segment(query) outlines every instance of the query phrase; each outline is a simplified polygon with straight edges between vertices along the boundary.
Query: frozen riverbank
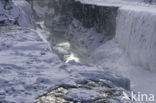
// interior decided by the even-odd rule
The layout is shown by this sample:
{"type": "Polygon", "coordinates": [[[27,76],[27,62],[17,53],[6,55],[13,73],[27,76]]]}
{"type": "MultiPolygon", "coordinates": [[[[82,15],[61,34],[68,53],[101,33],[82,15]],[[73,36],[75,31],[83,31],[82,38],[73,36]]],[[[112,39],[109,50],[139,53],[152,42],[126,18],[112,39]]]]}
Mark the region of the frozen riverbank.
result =
{"type": "MultiPolygon", "coordinates": [[[[53,88],[56,88],[57,86],[66,84],[71,85],[76,85],[76,83],[85,81],[86,80],[97,80],[95,81],[102,80],[106,80],[102,82],[110,86],[115,86],[116,88],[121,87],[128,89],[130,89],[130,84],[129,80],[124,78],[120,76],[118,76],[110,72],[109,69],[106,70],[102,68],[95,67],[95,66],[79,64],[71,61],[71,63],[65,64],[61,62],[57,55],[48,49],[48,45],[42,41],[35,30],[33,31],[29,29],[25,29],[20,27],[13,26],[11,27],[1,27],[0,30],[0,66],[0,102],[4,102],[27,103],[31,103],[35,101],[35,98],[53,88]]],[[[47,32],[42,32],[45,33],[47,32]]]]}

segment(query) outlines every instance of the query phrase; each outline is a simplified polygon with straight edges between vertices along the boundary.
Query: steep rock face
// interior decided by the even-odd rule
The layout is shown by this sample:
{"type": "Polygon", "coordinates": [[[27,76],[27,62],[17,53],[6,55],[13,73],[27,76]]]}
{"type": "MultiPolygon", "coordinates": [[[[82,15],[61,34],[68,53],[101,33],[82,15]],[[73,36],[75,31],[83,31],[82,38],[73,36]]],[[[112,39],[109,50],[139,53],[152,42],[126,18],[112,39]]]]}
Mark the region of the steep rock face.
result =
{"type": "Polygon", "coordinates": [[[40,25],[38,26],[44,29],[48,29],[51,33],[48,38],[48,40],[53,46],[59,54],[60,55],[67,55],[64,57],[65,56],[60,56],[61,58],[62,59],[67,57],[68,59],[69,55],[75,55],[81,58],[85,58],[89,56],[89,51],[91,51],[95,49],[107,40],[113,38],[115,33],[116,23],[116,16],[117,8],[115,7],[105,7],[93,5],[85,4],[79,2],[75,0],[45,0],[47,1],[40,0],[36,0],[34,1],[29,1],[32,6],[36,22],[36,23],[40,25]],[[62,48],[62,43],[63,45],[63,51],[62,48]],[[60,44],[61,46],[61,51],[60,48],[60,44]]]}
{"type": "Polygon", "coordinates": [[[24,27],[33,28],[35,27],[34,22],[35,22],[33,17],[33,13],[31,9],[31,5],[25,0],[19,0],[21,1],[17,0],[13,0],[13,5],[14,5],[16,10],[12,13],[15,13],[17,16],[17,20],[19,25],[24,27]]]}
{"type": "Polygon", "coordinates": [[[77,1],[69,0],[52,0],[54,1],[48,0],[45,1],[41,0],[37,0],[33,1],[28,1],[31,2],[33,10],[35,14],[36,20],[43,21],[44,21],[45,25],[46,26],[51,28],[56,27],[58,26],[54,24],[59,24],[62,26],[66,27],[71,23],[73,19],[77,19],[80,23],[81,22],[84,27],[89,28],[95,28],[95,31],[98,32],[109,35],[110,36],[111,34],[111,36],[115,34],[115,28],[116,22],[115,17],[116,19],[116,14],[117,8],[113,7],[105,7],[93,5],[85,4],[83,4],[77,1]]]}
{"type": "Polygon", "coordinates": [[[5,0],[1,0],[0,3],[0,25],[18,25],[28,27],[33,27],[33,19],[31,15],[32,15],[30,4],[28,4],[25,0],[19,1],[5,0]]]}
{"type": "Polygon", "coordinates": [[[72,13],[73,11],[73,17],[77,19],[81,22],[82,22],[83,26],[89,28],[93,27],[94,29],[95,27],[95,31],[101,33],[106,34],[108,36],[112,36],[112,38],[115,33],[116,19],[115,21],[117,8],[113,7],[106,7],[93,5],[85,4],[81,4],[80,2],[76,2],[75,4],[74,2],[72,13]]]}
{"type": "Polygon", "coordinates": [[[0,3],[0,25],[9,25],[18,24],[17,22],[17,18],[15,15],[11,15],[13,14],[12,11],[14,9],[13,4],[11,1],[7,0],[1,0],[0,3]]]}

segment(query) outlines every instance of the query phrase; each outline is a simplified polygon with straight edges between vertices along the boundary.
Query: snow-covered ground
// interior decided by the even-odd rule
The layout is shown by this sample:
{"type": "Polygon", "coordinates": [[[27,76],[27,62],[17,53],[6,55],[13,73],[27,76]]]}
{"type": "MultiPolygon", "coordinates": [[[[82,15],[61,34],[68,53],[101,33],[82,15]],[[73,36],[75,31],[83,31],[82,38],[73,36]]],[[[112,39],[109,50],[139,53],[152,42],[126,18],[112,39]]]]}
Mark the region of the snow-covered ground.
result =
{"type": "MultiPolygon", "coordinates": [[[[48,45],[44,42],[40,38],[36,31],[34,30],[19,27],[13,26],[8,26],[10,27],[5,26],[0,28],[0,102],[4,102],[5,101],[9,102],[24,103],[30,103],[34,102],[36,98],[51,89],[64,84],[75,85],[77,81],[78,82],[91,79],[92,80],[99,80],[101,79],[110,81],[116,85],[117,85],[124,88],[129,89],[130,83],[129,85],[129,80],[111,73],[109,69],[98,68],[98,67],[90,65],[84,64],[85,65],[73,62],[75,61],[71,61],[67,64],[63,63],[57,56],[56,54],[49,50],[49,49],[48,45]]],[[[41,33],[45,33],[47,32],[43,32],[41,33]]]]}

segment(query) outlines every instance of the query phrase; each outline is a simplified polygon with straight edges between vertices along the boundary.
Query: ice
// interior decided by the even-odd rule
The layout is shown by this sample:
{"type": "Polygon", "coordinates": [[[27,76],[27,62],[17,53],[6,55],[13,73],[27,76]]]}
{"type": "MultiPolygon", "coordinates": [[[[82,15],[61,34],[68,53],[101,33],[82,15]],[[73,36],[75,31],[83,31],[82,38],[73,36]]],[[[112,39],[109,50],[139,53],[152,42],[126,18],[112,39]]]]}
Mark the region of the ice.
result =
{"type": "MultiPolygon", "coordinates": [[[[100,80],[101,79],[110,81],[110,85],[117,87],[119,83],[121,87],[126,89],[128,89],[124,87],[126,83],[128,85],[125,87],[130,87],[129,80],[120,76],[114,75],[116,74],[111,74],[111,72],[106,71],[102,68],[97,68],[96,66],[90,65],[85,65],[78,63],[71,63],[71,60],[70,62],[66,64],[62,62],[54,52],[50,50],[46,42],[43,41],[38,34],[38,31],[33,30],[14,26],[11,27],[1,27],[0,30],[0,66],[0,102],[6,102],[31,103],[35,102],[35,98],[45,93],[51,89],[64,84],[69,84],[74,85],[78,81],[83,81],[87,80],[92,79],[100,80]],[[117,78],[122,78],[123,81],[117,81],[114,79],[119,79],[117,78]],[[94,78],[83,74],[85,73],[89,75],[94,75],[94,78]],[[113,79],[108,79],[111,78],[113,79]]],[[[89,95],[87,91],[86,96],[89,95]]],[[[42,33],[46,33],[47,32],[43,32],[41,29],[42,33]]],[[[93,96],[97,97],[98,95],[97,96],[93,95],[93,96]]]]}

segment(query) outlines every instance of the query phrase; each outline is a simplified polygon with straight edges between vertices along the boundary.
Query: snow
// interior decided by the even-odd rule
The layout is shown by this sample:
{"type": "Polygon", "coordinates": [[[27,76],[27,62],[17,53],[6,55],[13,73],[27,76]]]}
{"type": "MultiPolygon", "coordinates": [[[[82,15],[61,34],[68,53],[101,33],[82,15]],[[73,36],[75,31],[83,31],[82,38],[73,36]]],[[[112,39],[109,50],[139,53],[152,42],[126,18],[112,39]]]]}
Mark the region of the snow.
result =
{"type": "MultiPolygon", "coordinates": [[[[112,86],[114,85],[122,87],[126,89],[130,86],[129,80],[118,75],[112,74],[108,69],[106,70],[102,69],[104,68],[99,68],[95,66],[89,65],[85,65],[70,61],[69,62],[68,64],[63,63],[53,51],[49,50],[49,48],[46,42],[42,41],[38,34],[38,31],[19,27],[13,26],[8,26],[10,27],[4,26],[6,27],[0,27],[0,95],[1,93],[0,99],[1,97],[0,102],[4,102],[5,101],[9,102],[26,103],[33,103],[38,96],[43,94],[50,90],[50,89],[62,84],[69,84],[74,85],[76,82],[91,79],[95,79],[97,80],[102,79],[107,80],[113,83],[112,86]]],[[[43,31],[42,31],[41,33],[47,33],[43,31]]]]}
{"type": "MultiPolygon", "coordinates": [[[[31,103],[34,99],[35,91],[38,90],[44,91],[45,90],[43,89],[48,87],[44,84],[48,83],[49,86],[53,84],[53,83],[50,79],[46,79],[46,77],[53,75],[56,79],[57,77],[56,81],[60,81],[63,78],[67,77],[66,73],[56,70],[55,64],[59,63],[60,61],[57,57],[56,55],[51,54],[51,53],[48,49],[46,44],[42,42],[40,38],[36,35],[38,34],[32,31],[28,29],[29,30],[21,29],[23,28],[8,27],[8,30],[2,30],[5,28],[1,28],[1,47],[0,45],[1,51],[0,56],[1,58],[0,63],[1,67],[0,71],[1,71],[0,79],[5,82],[1,83],[0,89],[5,93],[5,97],[4,100],[18,102],[25,102],[24,98],[23,100],[23,95],[27,101],[27,102],[31,103]],[[7,91],[11,92],[12,93],[7,93],[7,91]],[[40,55],[44,53],[46,53],[44,55],[40,55]],[[53,67],[53,68],[51,72],[51,67],[53,67]],[[46,71],[48,71],[48,75],[47,73],[46,71]],[[58,71],[60,75],[57,73],[58,71]],[[11,91],[13,90],[14,92],[11,91]]],[[[39,95],[40,91],[38,91],[39,95]]],[[[0,100],[1,101],[3,101],[3,99],[0,100]]]]}
{"type": "MultiPolygon", "coordinates": [[[[5,101],[22,102],[31,103],[39,96],[57,86],[63,84],[76,84],[76,82],[82,81],[87,79],[96,80],[103,79],[112,82],[108,85],[122,87],[129,90],[130,88],[130,83],[129,78],[131,81],[131,86],[132,90],[144,93],[151,93],[156,95],[156,89],[155,91],[156,81],[155,68],[156,64],[155,45],[155,25],[156,21],[155,17],[156,15],[155,6],[148,5],[135,0],[131,1],[125,0],[78,0],[84,3],[92,4],[102,6],[112,6],[119,7],[117,18],[117,29],[115,39],[105,42],[99,42],[105,38],[105,36],[98,33],[92,28],[90,29],[83,28],[81,24],[78,24],[79,21],[73,20],[71,25],[69,25],[68,29],[62,37],[59,34],[59,40],[57,36],[44,31],[48,29],[44,26],[52,27],[52,18],[55,22],[59,21],[60,14],[53,18],[50,17],[55,15],[55,11],[53,7],[41,7],[37,3],[33,8],[37,15],[46,21],[38,20],[37,22],[43,30],[33,29],[35,20],[32,16],[31,5],[24,0],[21,1],[17,0],[13,0],[13,8],[10,13],[2,8],[2,4],[0,1],[0,13],[7,15],[7,18],[18,18],[19,25],[22,26],[31,28],[31,29],[13,26],[11,27],[0,27],[0,102],[5,101]],[[56,42],[56,46],[52,45],[51,42],[54,38],[56,42]],[[47,39],[47,35],[52,37],[47,39]],[[122,75],[128,78],[122,78],[122,75]]],[[[100,97],[100,95],[94,91],[80,90],[76,89],[67,93],[67,97],[71,99],[87,99],[86,97],[100,97]],[[82,97],[81,92],[85,93],[82,97]]],[[[53,28],[57,31],[64,32],[67,28],[63,28],[53,28]]],[[[3,16],[0,16],[1,20],[7,19],[3,16]]],[[[48,5],[49,1],[46,1],[44,5],[48,5]]]]}

